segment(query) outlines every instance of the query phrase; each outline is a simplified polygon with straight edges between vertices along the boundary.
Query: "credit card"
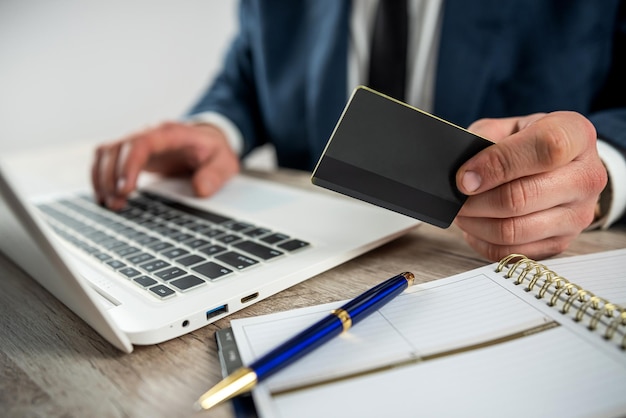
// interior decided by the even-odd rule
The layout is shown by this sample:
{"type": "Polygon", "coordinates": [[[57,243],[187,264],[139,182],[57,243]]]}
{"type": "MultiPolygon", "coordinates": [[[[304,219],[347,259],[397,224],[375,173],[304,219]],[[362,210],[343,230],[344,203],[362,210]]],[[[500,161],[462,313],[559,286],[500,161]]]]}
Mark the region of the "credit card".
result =
{"type": "Polygon", "coordinates": [[[456,172],[464,162],[493,143],[451,123],[368,88],[362,86],[355,89],[340,118],[312,175],[311,183],[420,220],[447,229],[468,197],[457,189],[455,180],[456,172]]]}

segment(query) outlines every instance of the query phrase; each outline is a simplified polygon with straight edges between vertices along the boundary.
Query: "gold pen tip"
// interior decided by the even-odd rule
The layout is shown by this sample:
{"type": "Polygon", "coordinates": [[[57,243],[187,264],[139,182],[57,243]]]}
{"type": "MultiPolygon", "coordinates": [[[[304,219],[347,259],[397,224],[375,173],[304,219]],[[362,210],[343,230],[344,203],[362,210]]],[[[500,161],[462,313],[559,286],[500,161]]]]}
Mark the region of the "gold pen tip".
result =
{"type": "Polygon", "coordinates": [[[193,409],[195,412],[199,412],[203,410],[203,409],[200,403],[196,401],[193,405],[193,409]]]}
{"type": "Polygon", "coordinates": [[[249,391],[254,387],[257,382],[257,375],[252,369],[243,367],[237,370],[220,382],[215,386],[200,397],[198,401],[194,404],[194,408],[205,409],[209,409],[223,402],[241,394],[249,391]]]}

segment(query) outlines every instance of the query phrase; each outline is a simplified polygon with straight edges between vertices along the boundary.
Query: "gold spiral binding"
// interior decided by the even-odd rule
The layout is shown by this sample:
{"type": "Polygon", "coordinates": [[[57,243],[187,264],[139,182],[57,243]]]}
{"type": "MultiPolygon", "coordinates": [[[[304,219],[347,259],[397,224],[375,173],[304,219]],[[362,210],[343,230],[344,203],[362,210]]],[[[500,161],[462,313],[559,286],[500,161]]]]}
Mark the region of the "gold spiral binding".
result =
{"type": "Polygon", "coordinates": [[[509,262],[516,258],[522,258],[527,259],[527,257],[521,254],[509,254],[509,255],[500,260],[499,264],[496,268],[496,272],[501,272],[505,266],[506,267],[509,263],[509,262]]]}
{"type": "Polygon", "coordinates": [[[598,310],[600,301],[604,304],[608,303],[606,299],[596,296],[591,296],[577,311],[574,319],[578,322],[582,320],[584,315],[590,307],[594,310],[598,310]]]}
{"type": "Polygon", "coordinates": [[[592,293],[583,289],[579,289],[576,293],[572,294],[566,301],[563,306],[562,311],[563,313],[567,313],[576,299],[580,302],[585,303],[586,301],[585,297],[591,298],[596,296],[592,293]]]}
{"type": "Polygon", "coordinates": [[[551,274],[552,273],[546,266],[542,265],[537,270],[537,271],[533,276],[533,277],[530,281],[526,289],[526,291],[532,291],[538,280],[543,277],[546,277],[545,281],[546,279],[547,281],[547,276],[551,274]]]}
{"type": "Polygon", "coordinates": [[[551,271],[546,276],[546,280],[537,294],[537,298],[542,299],[552,284],[555,283],[555,288],[558,289],[564,285],[563,283],[569,283],[569,281],[563,277],[551,271]]]}
{"type": "MultiPolygon", "coordinates": [[[[589,324],[589,329],[594,330],[597,328],[597,325],[601,318],[603,314],[608,318],[612,318],[617,307],[617,306],[610,302],[606,302],[603,306],[594,313],[589,324]]],[[[612,324],[611,323],[607,329],[607,334],[610,328],[612,324]]],[[[609,333],[612,337],[613,332],[609,333]]],[[[614,326],[617,328],[617,325],[614,326]]]]}
{"type": "Polygon", "coordinates": [[[502,271],[507,264],[512,260],[516,258],[520,259],[511,266],[505,276],[507,278],[512,278],[516,271],[521,265],[525,265],[522,270],[517,276],[515,283],[517,285],[522,284],[529,272],[531,272],[534,268],[535,272],[529,282],[529,284],[525,290],[528,291],[532,291],[538,280],[543,277],[553,272],[544,265],[539,263],[520,254],[512,254],[502,259],[496,269],[497,272],[502,271]]]}
{"type": "MultiPolygon", "coordinates": [[[[580,303],[573,314],[573,319],[578,322],[582,321],[586,314],[591,317],[587,326],[592,331],[596,330],[603,317],[608,318],[604,323],[606,327],[603,337],[611,341],[620,327],[626,327],[626,308],[615,304],[589,291],[559,275],[548,267],[521,254],[514,253],[502,258],[496,266],[496,272],[502,272],[511,265],[503,276],[508,279],[515,277],[514,284],[519,285],[528,279],[528,285],[525,290],[531,292],[538,284],[542,285],[536,293],[536,298],[541,299],[553,288],[551,297],[547,304],[554,307],[565,296],[562,306],[559,310],[563,315],[568,314],[576,302],[580,303]]],[[[619,343],[622,349],[626,350],[626,332],[619,343]]]]}
{"type": "MultiPolygon", "coordinates": [[[[626,308],[617,305],[613,305],[615,311],[619,311],[618,315],[613,320],[609,325],[605,333],[605,338],[612,339],[613,336],[616,330],[620,325],[625,327],[626,323],[626,308]]],[[[625,337],[622,341],[623,347],[626,348],[626,334],[625,337]]]]}
{"type": "MultiPolygon", "coordinates": [[[[549,303],[550,306],[555,306],[557,301],[558,301],[561,294],[565,292],[566,295],[572,295],[572,288],[576,288],[577,292],[583,289],[575,283],[569,282],[566,285],[561,288],[556,290],[553,295],[549,303]]],[[[562,312],[565,313],[567,312],[562,312]]]]}

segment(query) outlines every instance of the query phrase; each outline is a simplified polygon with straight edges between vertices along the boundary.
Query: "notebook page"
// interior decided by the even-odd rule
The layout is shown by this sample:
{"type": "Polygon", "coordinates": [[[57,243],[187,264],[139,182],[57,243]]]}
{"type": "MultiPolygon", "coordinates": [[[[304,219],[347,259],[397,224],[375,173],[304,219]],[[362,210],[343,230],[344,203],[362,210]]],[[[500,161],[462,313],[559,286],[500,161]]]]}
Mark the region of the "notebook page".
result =
{"type": "MultiPolygon", "coordinates": [[[[489,266],[477,271],[470,272],[448,279],[415,286],[355,326],[350,331],[332,340],[291,366],[266,380],[265,384],[274,392],[288,390],[296,386],[322,384],[331,380],[347,379],[356,374],[375,373],[384,368],[392,367],[429,357],[446,355],[447,351],[469,349],[474,346],[495,343],[498,339],[535,329],[551,322],[550,318],[502,287],[493,285],[493,279],[487,274],[495,274],[493,267],[489,266]]],[[[334,308],[340,306],[343,302],[290,311],[277,314],[232,321],[231,325],[244,363],[249,363],[329,313],[334,308]]],[[[503,280],[499,273],[495,278],[503,280]]]]}
{"type": "Polygon", "coordinates": [[[596,355],[593,345],[582,343],[565,328],[556,328],[530,337],[442,359],[420,363],[371,375],[273,396],[263,386],[255,400],[262,417],[286,418],[296,416],[300,418],[316,417],[392,417],[396,418],[424,416],[469,417],[606,417],[623,416],[626,411],[626,367],[610,358],[596,355]],[[566,352],[562,346],[570,347],[566,352]]]}

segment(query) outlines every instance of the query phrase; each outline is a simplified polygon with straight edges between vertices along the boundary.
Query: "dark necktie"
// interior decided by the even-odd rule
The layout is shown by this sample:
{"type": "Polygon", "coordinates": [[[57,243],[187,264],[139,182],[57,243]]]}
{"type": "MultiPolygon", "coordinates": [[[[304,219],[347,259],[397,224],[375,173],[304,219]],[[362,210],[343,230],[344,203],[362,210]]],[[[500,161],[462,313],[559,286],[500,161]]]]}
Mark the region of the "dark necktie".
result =
{"type": "Polygon", "coordinates": [[[369,73],[369,87],[400,100],[404,100],[406,80],[408,24],[407,0],[380,0],[377,9],[371,47],[369,73]]]}

